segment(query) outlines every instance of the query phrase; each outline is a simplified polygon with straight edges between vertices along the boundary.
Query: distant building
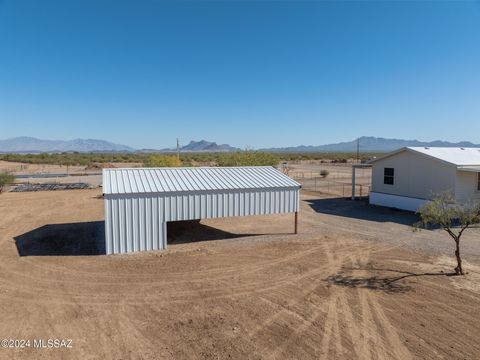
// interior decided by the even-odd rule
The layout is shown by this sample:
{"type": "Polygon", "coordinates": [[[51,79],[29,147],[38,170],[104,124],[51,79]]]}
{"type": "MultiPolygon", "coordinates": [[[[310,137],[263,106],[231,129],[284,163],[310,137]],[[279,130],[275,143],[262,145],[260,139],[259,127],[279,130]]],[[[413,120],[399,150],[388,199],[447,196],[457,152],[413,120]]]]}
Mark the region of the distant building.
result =
{"type": "Polygon", "coordinates": [[[405,147],[381,157],[371,160],[372,170],[372,183],[370,195],[370,204],[415,211],[435,194],[447,191],[451,191],[457,201],[464,202],[470,200],[480,200],[480,148],[454,148],[432,147],[405,147]]]}

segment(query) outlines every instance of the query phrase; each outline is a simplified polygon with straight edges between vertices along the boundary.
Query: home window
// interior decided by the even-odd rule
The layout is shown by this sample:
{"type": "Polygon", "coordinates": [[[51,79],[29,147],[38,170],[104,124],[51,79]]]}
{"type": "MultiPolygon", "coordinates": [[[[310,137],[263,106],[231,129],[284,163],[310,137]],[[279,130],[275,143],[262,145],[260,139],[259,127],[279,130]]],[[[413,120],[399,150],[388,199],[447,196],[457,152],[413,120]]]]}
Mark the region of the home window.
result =
{"type": "Polygon", "coordinates": [[[394,168],[384,168],[384,184],[393,185],[394,183],[394,168]]]}

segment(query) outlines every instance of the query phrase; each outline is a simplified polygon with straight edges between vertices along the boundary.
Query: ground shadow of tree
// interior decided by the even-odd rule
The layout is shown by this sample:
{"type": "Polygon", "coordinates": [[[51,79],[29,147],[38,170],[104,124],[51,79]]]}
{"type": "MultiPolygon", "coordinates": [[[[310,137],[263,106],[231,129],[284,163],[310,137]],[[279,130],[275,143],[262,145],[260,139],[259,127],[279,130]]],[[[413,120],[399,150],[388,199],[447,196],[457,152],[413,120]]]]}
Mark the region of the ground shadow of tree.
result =
{"type": "Polygon", "coordinates": [[[325,279],[330,285],[340,286],[354,288],[365,288],[367,289],[383,291],[387,293],[403,293],[413,290],[412,286],[402,281],[410,278],[428,276],[452,276],[456,273],[446,273],[442,272],[436,273],[416,273],[391,269],[375,268],[372,267],[368,268],[360,268],[344,269],[347,270],[364,270],[371,271],[392,272],[400,275],[388,276],[377,275],[367,276],[355,276],[346,274],[345,271],[341,271],[337,274],[331,275],[325,279]]]}

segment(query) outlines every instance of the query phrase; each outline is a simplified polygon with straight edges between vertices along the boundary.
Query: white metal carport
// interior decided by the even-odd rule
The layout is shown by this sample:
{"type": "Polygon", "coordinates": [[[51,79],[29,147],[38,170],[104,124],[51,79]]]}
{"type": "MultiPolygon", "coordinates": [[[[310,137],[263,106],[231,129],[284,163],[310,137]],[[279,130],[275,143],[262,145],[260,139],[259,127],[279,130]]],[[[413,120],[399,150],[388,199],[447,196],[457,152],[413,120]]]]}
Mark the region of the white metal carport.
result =
{"type": "Polygon", "coordinates": [[[103,188],[105,208],[105,222],[106,254],[112,254],[165,249],[167,245],[166,221],[189,220],[233,216],[262,215],[284,213],[295,213],[295,232],[297,215],[299,208],[299,194],[300,184],[272,167],[203,167],[199,168],[151,168],[103,169],[103,188]]]}

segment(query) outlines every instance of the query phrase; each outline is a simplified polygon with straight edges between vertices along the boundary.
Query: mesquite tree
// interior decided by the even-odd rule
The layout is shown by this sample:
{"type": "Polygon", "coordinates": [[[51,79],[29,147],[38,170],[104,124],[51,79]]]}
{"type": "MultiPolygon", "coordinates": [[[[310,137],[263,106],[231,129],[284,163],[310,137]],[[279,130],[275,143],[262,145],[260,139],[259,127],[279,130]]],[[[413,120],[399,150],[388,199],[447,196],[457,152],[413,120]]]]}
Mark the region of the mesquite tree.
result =
{"type": "Polygon", "coordinates": [[[421,207],[417,212],[420,216],[421,220],[416,224],[416,228],[421,228],[440,227],[448,233],[454,239],[456,246],[455,253],[457,264],[454,272],[458,275],[464,275],[460,253],[460,239],[465,230],[476,224],[480,224],[480,203],[470,202],[460,203],[455,200],[451,193],[447,192],[436,195],[433,200],[421,207]]]}
{"type": "Polygon", "coordinates": [[[4,191],[5,186],[10,184],[14,183],[15,180],[15,176],[11,174],[2,172],[1,174],[0,172],[0,193],[4,191]]]}

